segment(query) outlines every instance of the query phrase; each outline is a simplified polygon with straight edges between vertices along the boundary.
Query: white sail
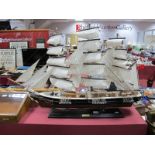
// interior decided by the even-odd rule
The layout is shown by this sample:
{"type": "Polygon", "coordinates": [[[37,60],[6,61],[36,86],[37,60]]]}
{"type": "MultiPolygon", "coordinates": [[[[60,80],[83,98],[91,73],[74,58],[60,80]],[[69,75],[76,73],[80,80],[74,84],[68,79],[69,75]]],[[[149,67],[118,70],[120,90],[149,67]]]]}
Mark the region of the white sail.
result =
{"type": "Polygon", "coordinates": [[[104,61],[106,68],[107,77],[110,81],[115,83],[116,84],[118,89],[123,90],[127,89],[126,88],[124,85],[123,80],[119,75],[115,73],[115,68],[117,68],[113,66],[114,57],[112,56],[114,52],[117,52],[113,49],[108,49],[110,50],[107,50],[104,56],[104,61]]]}
{"type": "Polygon", "coordinates": [[[87,87],[92,87],[98,89],[108,89],[110,85],[110,84],[111,83],[106,80],[102,80],[88,79],[82,79],[81,83],[82,81],[82,85],[83,84],[87,87]]]}
{"type": "Polygon", "coordinates": [[[53,67],[54,66],[48,66],[46,71],[49,72],[51,72],[53,67]]]}
{"type": "Polygon", "coordinates": [[[81,81],[82,68],[83,68],[82,64],[78,64],[80,65],[71,65],[69,70],[70,78],[70,79],[73,83],[75,87],[79,87],[79,85],[81,81]]]}
{"type": "Polygon", "coordinates": [[[93,39],[100,38],[100,30],[98,29],[91,29],[89,30],[82,31],[75,33],[77,34],[79,38],[89,39],[89,40],[93,39]]]}
{"type": "Polygon", "coordinates": [[[114,69],[115,74],[120,77],[121,80],[122,78],[122,81],[124,84],[126,90],[133,90],[138,89],[138,78],[136,68],[136,64],[132,66],[131,70],[126,70],[119,68],[118,67],[114,69]]]}
{"type": "Polygon", "coordinates": [[[111,40],[107,40],[106,43],[107,48],[122,48],[123,44],[123,40],[125,39],[109,39],[111,40]]]}
{"type": "MultiPolygon", "coordinates": [[[[75,88],[79,88],[81,86],[92,87],[98,89],[108,89],[113,81],[118,90],[133,90],[138,89],[138,79],[136,74],[135,76],[136,70],[136,65],[132,66],[133,65],[133,61],[129,61],[129,58],[126,50],[115,50],[115,48],[123,48],[123,39],[115,39],[109,40],[105,43],[109,49],[105,52],[101,54],[103,42],[97,39],[101,39],[100,30],[98,29],[91,29],[85,31],[77,32],[78,37],[85,39],[85,40],[78,43],[78,48],[70,56],[66,57],[59,57],[55,58],[51,56],[47,61],[47,65],[49,65],[47,71],[53,76],[49,79],[53,87],[57,87],[64,90],[69,91],[76,91],[75,88]],[[71,81],[63,80],[63,78],[69,79],[71,81]],[[129,69],[131,65],[132,67],[129,69]]],[[[48,50],[47,54],[52,55],[63,55],[64,51],[63,47],[53,47],[48,50]]],[[[61,36],[54,36],[49,39],[48,43],[57,46],[61,45],[62,40],[61,36]]]]}
{"type": "Polygon", "coordinates": [[[106,67],[103,65],[84,65],[82,69],[82,74],[83,76],[87,76],[87,75],[92,77],[101,78],[106,78],[107,76],[106,67]]]}
{"type": "Polygon", "coordinates": [[[94,52],[101,50],[102,48],[103,43],[99,40],[91,40],[93,41],[89,41],[79,42],[78,45],[83,44],[82,46],[84,46],[82,48],[84,49],[82,50],[94,52]]]}
{"type": "Polygon", "coordinates": [[[78,68],[77,65],[71,65],[69,69],[69,75],[74,76],[80,76],[80,74],[81,76],[83,65],[81,69],[81,64],[78,68]]]}
{"type": "Polygon", "coordinates": [[[100,62],[102,58],[102,53],[87,53],[89,54],[85,54],[84,63],[93,63],[100,62]]]}
{"type": "Polygon", "coordinates": [[[133,62],[129,61],[125,60],[127,61],[118,60],[114,60],[113,63],[114,66],[117,66],[125,69],[129,69],[130,68],[130,64],[131,66],[133,62]]]}
{"type": "Polygon", "coordinates": [[[64,57],[58,58],[54,58],[50,57],[47,61],[47,63],[46,61],[47,65],[52,65],[57,66],[68,67],[67,63],[66,62],[66,58],[64,57]]]}
{"type": "Polygon", "coordinates": [[[35,81],[27,88],[29,89],[33,89],[36,88],[34,89],[39,88],[45,88],[47,81],[48,80],[50,76],[50,72],[46,72],[41,76],[37,78],[39,79],[35,81]]]}
{"type": "Polygon", "coordinates": [[[82,44],[80,45],[79,45],[77,50],[75,50],[73,54],[67,59],[67,64],[70,65],[69,74],[71,75],[70,79],[73,83],[75,87],[78,87],[81,81],[81,74],[83,66],[84,55],[83,52],[84,52],[82,48],[82,44]]]}
{"type": "Polygon", "coordinates": [[[133,84],[134,84],[132,88],[133,89],[134,89],[138,90],[139,88],[139,82],[137,69],[137,65],[135,64],[134,64],[131,69],[130,72],[130,77],[129,82],[133,84]]]}
{"type": "Polygon", "coordinates": [[[25,82],[29,80],[32,76],[37,65],[39,61],[38,59],[33,65],[20,76],[18,78],[16,81],[17,82],[25,82]]]}
{"type": "Polygon", "coordinates": [[[56,46],[61,45],[65,45],[65,35],[58,35],[50,37],[48,41],[46,42],[50,45],[56,46]]]}
{"type": "Polygon", "coordinates": [[[35,73],[29,80],[22,84],[24,87],[28,87],[32,85],[32,84],[38,80],[38,78],[42,76],[42,74],[43,76],[46,70],[46,67],[48,66],[44,65],[44,66],[35,72],[35,73]]]}
{"type": "Polygon", "coordinates": [[[81,82],[81,76],[77,76],[79,75],[75,76],[71,76],[70,79],[72,82],[74,86],[78,88],[81,82]]]}
{"type": "Polygon", "coordinates": [[[68,91],[75,91],[75,88],[72,82],[64,80],[57,79],[53,78],[50,78],[50,81],[52,85],[61,89],[68,91]]]}
{"type": "MultiPolygon", "coordinates": [[[[127,52],[124,50],[117,50],[111,49],[107,51],[106,56],[106,64],[107,72],[109,79],[114,82],[117,87],[117,89],[124,90],[134,90],[135,88],[138,89],[138,83],[137,85],[138,81],[137,83],[138,78],[137,77],[136,68],[134,69],[135,66],[132,67],[130,71],[122,65],[122,68],[123,66],[124,68],[123,70],[121,67],[117,67],[114,66],[114,62],[116,62],[116,61],[115,57],[111,56],[114,54],[112,53],[117,53],[117,51],[120,51],[121,55],[117,55],[123,59],[127,58],[127,52]],[[134,78],[131,77],[133,76],[134,78]],[[132,84],[134,85],[131,85],[132,84]]],[[[118,60],[121,62],[124,62],[120,60],[118,60]]],[[[127,63],[129,62],[127,61],[126,61],[127,63]]],[[[121,64],[119,64],[120,66],[121,66],[121,64]]],[[[118,64],[116,65],[118,66],[118,64]]]]}
{"type": "Polygon", "coordinates": [[[59,78],[69,78],[70,77],[69,73],[69,69],[68,68],[58,67],[51,66],[51,71],[50,71],[52,76],[59,78]]]}
{"type": "Polygon", "coordinates": [[[84,55],[83,52],[84,52],[82,48],[81,50],[78,46],[78,50],[77,48],[66,60],[66,63],[69,65],[76,65],[83,64],[84,55]]]}
{"type": "Polygon", "coordinates": [[[114,58],[123,59],[127,59],[127,51],[125,50],[113,50],[112,57],[114,58]]]}
{"type": "Polygon", "coordinates": [[[60,46],[56,47],[50,47],[47,52],[48,55],[63,55],[65,51],[63,47],[64,46],[60,46]]]}

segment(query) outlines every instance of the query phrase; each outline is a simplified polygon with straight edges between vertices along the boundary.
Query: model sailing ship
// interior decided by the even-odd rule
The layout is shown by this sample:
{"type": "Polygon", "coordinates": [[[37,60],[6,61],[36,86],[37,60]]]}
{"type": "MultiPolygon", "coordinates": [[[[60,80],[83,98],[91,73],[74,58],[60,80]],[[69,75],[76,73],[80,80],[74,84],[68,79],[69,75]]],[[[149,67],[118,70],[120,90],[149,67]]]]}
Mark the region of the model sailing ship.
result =
{"type": "Polygon", "coordinates": [[[47,54],[49,55],[49,59],[47,61],[47,71],[45,66],[36,74],[33,77],[23,84],[27,89],[31,91],[33,95],[37,95],[38,98],[46,99],[51,102],[51,106],[56,107],[95,107],[93,108],[102,107],[122,107],[131,106],[135,99],[141,98],[141,94],[138,87],[138,82],[136,66],[136,62],[132,58],[128,56],[126,49],[120,49],[120,40],[109,40],[106,42],[107,46],[107,49],[103,48],[103,42],[100,36],[100,29],[91,29],[83,31],[77,33],[78,37],[83,39],[78,42],[78,48],[72,53],[65,47],[64,42],[64,35],[59,35],[53,36],[47,41],[52,47],[48,48],[47,54]],[[44,86],[49,78],[51,90],[53,91],[43,92],[40,93],[32,91],[35,88],[44,86]]]}

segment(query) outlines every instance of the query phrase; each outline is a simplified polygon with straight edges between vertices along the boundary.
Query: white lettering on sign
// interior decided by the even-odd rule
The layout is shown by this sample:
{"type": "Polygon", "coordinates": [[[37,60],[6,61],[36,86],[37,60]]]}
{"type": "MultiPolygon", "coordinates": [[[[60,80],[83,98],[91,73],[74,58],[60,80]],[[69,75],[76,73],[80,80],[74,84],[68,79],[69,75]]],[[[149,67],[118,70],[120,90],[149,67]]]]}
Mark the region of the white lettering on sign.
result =
{"type": "Polygon", "coordinates": [[[118,25],[120,24],[116,25],[107,25],[99,24],[93,23],[95,24],[77,24],[76,27],[76,31],[79,31],[92,28],[100,28],[106,30],[121,30],[132,31],[132,29],[133,29],[131,25],[122,24],[118,25]]]}
{"type": "Polygon", "coordinates": [[[6,38],[2,39],[1,37],[1,42],[12,42],[10,41],[14,42],[15,40],[15,42],[22,41],[20,42],[25,41],[32,41],[32,38],[6,38]]]}

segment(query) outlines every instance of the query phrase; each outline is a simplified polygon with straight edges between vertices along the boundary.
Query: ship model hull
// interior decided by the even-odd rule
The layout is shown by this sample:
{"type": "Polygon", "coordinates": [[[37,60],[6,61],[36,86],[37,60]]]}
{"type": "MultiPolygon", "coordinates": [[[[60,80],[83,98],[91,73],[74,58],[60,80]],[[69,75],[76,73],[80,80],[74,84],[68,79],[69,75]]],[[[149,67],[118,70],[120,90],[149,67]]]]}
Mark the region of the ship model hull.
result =
{"type": "Polygon", "coordinates": [[[38,95],[37,96],[36,98],[47,103],[47,101],[49,106],[50,104],[50,107],[65,108],[97,108],[95,109],[101,108],[105,108],[124,107],[130,107],[134,102],[139,100],[141,98],[141,94],[137,94],[137,96],[130,96],[108,97],[103,97],[89,98],[85,98],[79,97],[81,98],[75,97],[53,96],[48,93],[42,93],[38,95]]]}
{"type": "Polygon", "coordinates": [[[129,98],[126,100],[122,98],[116,98],[114,99],[98,99],[94,100],[96,99],[90,100],[92,99],[88,100],[90,99],[87,100],[83,99],[78,100],[77,98],[77,100],[73,99],[66,99],[68,100],[64,99],[65,100],[61,99],[52,99],[51,102],[52,105],[50,106],[57,107],[61,107],[65,108],[69,107],[80,108],[90,107],[95,108],[102,108],[109,107],[107,108],[114,107],[130,107],[133,103],[134,102],[133,98],[129,98]]]}
{"type": "Polygon", "coordinates": [[[121,111],[120,107],[128,107],[132,106],[133,103],[141,98],[141,97],[137,95],[138,96],[119,97],[111,97],[93,98],[89,99],[85,98],[66,98],[53,96],[49,96],[44,94],[41,94],[35,98],[39,99],[51,107],[51,111],[48,117],[51,118],[119,118],[124,117],[123,113],[121,111]]]}

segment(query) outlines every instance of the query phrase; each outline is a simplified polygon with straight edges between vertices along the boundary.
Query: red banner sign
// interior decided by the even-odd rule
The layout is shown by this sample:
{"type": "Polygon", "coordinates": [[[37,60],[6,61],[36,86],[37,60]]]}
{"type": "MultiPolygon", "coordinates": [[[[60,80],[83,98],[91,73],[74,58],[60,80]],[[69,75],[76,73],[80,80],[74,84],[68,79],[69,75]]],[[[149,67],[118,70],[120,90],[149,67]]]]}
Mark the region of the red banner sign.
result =
{"type": "Polygon", "coordinates": [[[47,41],[49,37],[49,30],[14,30],[12,31],[0,31],[0,48],[9,48],[9,44],[10,42],[27,41],[28,43],[28,47],[31,48],[36,48],[37,42],[37,40],[44,40],[45,46],[46,49],[48,47],[47,42],[47,41]]]}
{"type": "Polygon", "coordinates": [[[81,24],[76,24],[76,32],[79,32],[81,30],[80,25],[81,24]]]}

